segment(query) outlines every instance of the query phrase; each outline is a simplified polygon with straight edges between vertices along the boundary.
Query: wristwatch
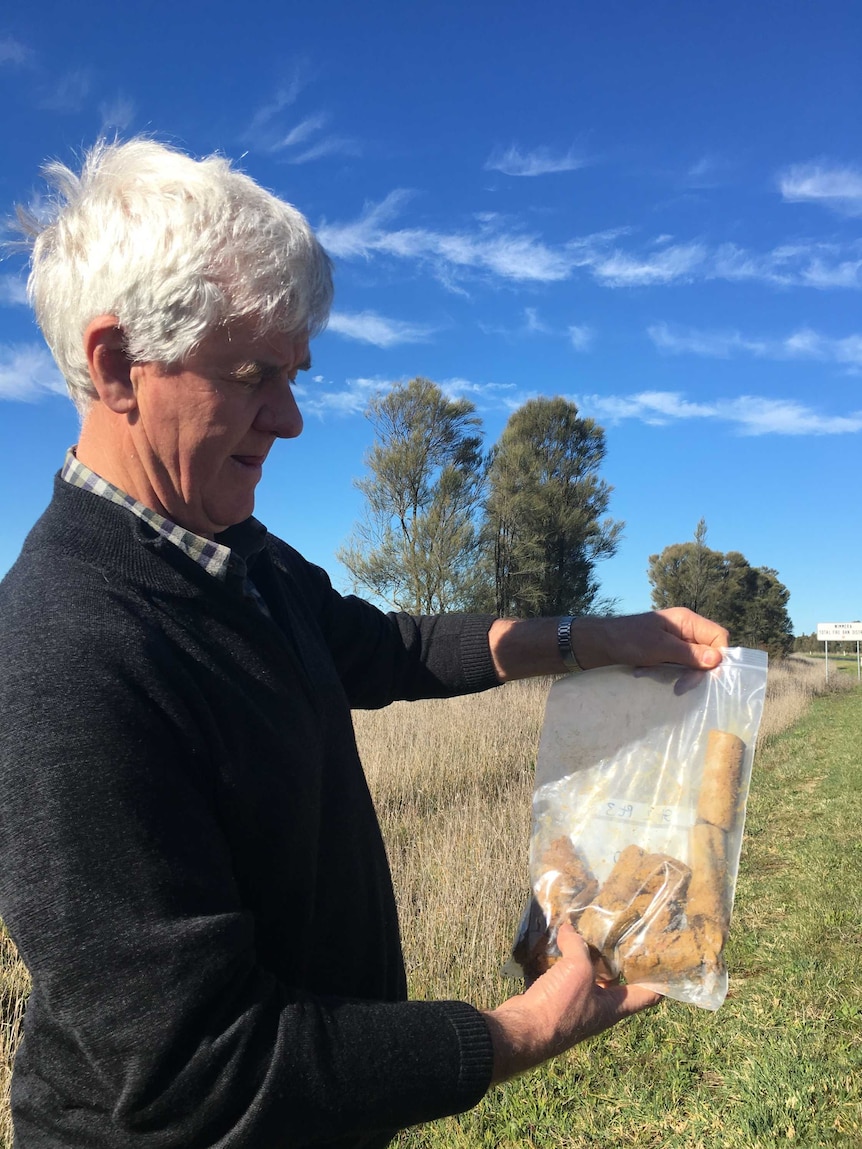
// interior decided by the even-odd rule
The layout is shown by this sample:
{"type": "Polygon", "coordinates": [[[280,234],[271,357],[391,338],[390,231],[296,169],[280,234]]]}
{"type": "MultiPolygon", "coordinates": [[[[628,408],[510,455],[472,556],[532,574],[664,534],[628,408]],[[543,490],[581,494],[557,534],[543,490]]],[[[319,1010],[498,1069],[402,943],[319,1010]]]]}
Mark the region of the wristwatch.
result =
{"type": "Polygon", "coordinates": [[[560,655],[568,671],[573,672],[582,670],[573,649],[571,641],[571,630],[574,619],[571,615],[559,619],[557,630],[557,644],[560,655]]]}

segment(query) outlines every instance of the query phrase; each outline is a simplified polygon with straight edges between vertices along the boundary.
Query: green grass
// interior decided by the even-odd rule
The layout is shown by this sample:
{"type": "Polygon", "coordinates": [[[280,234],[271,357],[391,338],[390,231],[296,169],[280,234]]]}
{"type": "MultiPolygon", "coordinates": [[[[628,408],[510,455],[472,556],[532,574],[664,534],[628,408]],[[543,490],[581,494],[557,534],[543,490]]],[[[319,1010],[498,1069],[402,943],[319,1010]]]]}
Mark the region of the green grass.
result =
{"type": "MultiPolygon", "coordinates": [[[[833,670],[858,676],[859,664],[855,654],[835,654],[830,652],[828,658],[830,676],[833,670]]],[[[809,659],[816,659],[825,664],[826,658],[825,654],[821,651],[808,653],[803,656],[809,659]]]]}
{"type": "MultiPolygon", "coordinates": [[[[527,1076],[494,1091],[471,1113],[401,1134],[398,1149],[508,1149],[538,1147],[561,1149],[720,1149],[765,1149],[778,1145],[862,1147],[862,749],[862,691],[853,691],[816,698],[802,721],[757,755],[734,915],[727,955],[731,981],[727,1002],[715,1014],[668,1001],[527,1076]]],[[[416,996],[434,996],[434,985],[413,985],[416,996]]]]}

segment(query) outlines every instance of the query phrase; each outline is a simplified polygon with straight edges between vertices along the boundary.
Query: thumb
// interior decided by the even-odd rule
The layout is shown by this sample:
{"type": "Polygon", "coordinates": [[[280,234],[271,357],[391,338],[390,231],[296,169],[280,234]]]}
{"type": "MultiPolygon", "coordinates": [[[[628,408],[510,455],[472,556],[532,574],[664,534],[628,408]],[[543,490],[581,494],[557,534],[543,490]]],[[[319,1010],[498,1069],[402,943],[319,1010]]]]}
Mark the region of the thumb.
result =
{"type": "Polygon", "coordinates": [[[608,968],[606,962],[599,952],[591,947],[585,940],[568,922],[560,928],[557,940],[558,947],[563,957],[573,961],[577,964],[581,964],[585,953],[593,978],[601,984],[609,984],[619,981],[608,968]],[[564,928],[566,932],[563,937],[564,928]]]}
{"type": "Polygon", "coordinates": [[[560,925],[557,935],[557,944],[563,958],[578,965],[588,964],[592,969],[592,960],[590,950],[587,943],[567,920],[560,925]]]}
{"type": "Polygon", "coordinates": [[[696,645],[690,649],[695,660],[694,665],[703,669],[712,669],[719,665],[722,660],[722,656],[720,650],[710,646],[696,645]]]}
{"type": "Polygon", "coordinates": [[[589,973],[590,978],[595,980],[603,995],[605,1008],[623,1017],[657,1004],[662,999],[660,994],[637,984],[619,985],[617,979],[605,978],[596,966],[604,967],[604,961],[599,957],[597,962],[587,942],[567,921],[559,927],[557,941],[562,957],[579,968],[582,974],[589,973]]]}

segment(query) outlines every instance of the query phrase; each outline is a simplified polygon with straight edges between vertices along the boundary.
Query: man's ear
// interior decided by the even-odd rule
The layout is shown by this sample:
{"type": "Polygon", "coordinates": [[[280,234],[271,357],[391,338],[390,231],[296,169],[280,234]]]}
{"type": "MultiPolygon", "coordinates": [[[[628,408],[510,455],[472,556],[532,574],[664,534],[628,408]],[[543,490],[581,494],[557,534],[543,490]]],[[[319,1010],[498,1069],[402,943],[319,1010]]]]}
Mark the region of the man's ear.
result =
{"type": "Polygon", "coordinates": [[[126,355],[123,333],[116,316],[102,315],[91,320],[84,332],[84,347],[87,358],[89,373],[100,400],[107,408],[118,414],[127,414],[136,407],[136,398],[131,378],[131,365],[126,355]]]}

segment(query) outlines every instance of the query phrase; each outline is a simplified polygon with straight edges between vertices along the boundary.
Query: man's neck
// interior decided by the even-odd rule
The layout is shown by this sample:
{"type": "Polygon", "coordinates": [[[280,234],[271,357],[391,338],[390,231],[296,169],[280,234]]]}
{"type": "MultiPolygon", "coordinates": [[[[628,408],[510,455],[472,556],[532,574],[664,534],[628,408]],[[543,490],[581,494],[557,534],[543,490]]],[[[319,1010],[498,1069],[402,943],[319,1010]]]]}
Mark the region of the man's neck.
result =
{"type": "Polygon", "coordinates": [[[132,436],[128,430],[127,415],[117,415],[96,398],[84,418],[76,450],[77,459],[101,477],[147,507],[163,515],[167,514],[147,480],[139,463],[132,436]]]}
{"type": "Polygon", "coordinates": [[[139,418],[138,413],[118,414],[98,400],[94,400],[84,419],[75,453],[78,460],[98,475],[145,507],[206,539],[214,539],[214,530],[207,530],[187,521],[179,521],[159,496],[150,478],[153,468],[148,469],[141,455],[131,423],[139,418]]]}

